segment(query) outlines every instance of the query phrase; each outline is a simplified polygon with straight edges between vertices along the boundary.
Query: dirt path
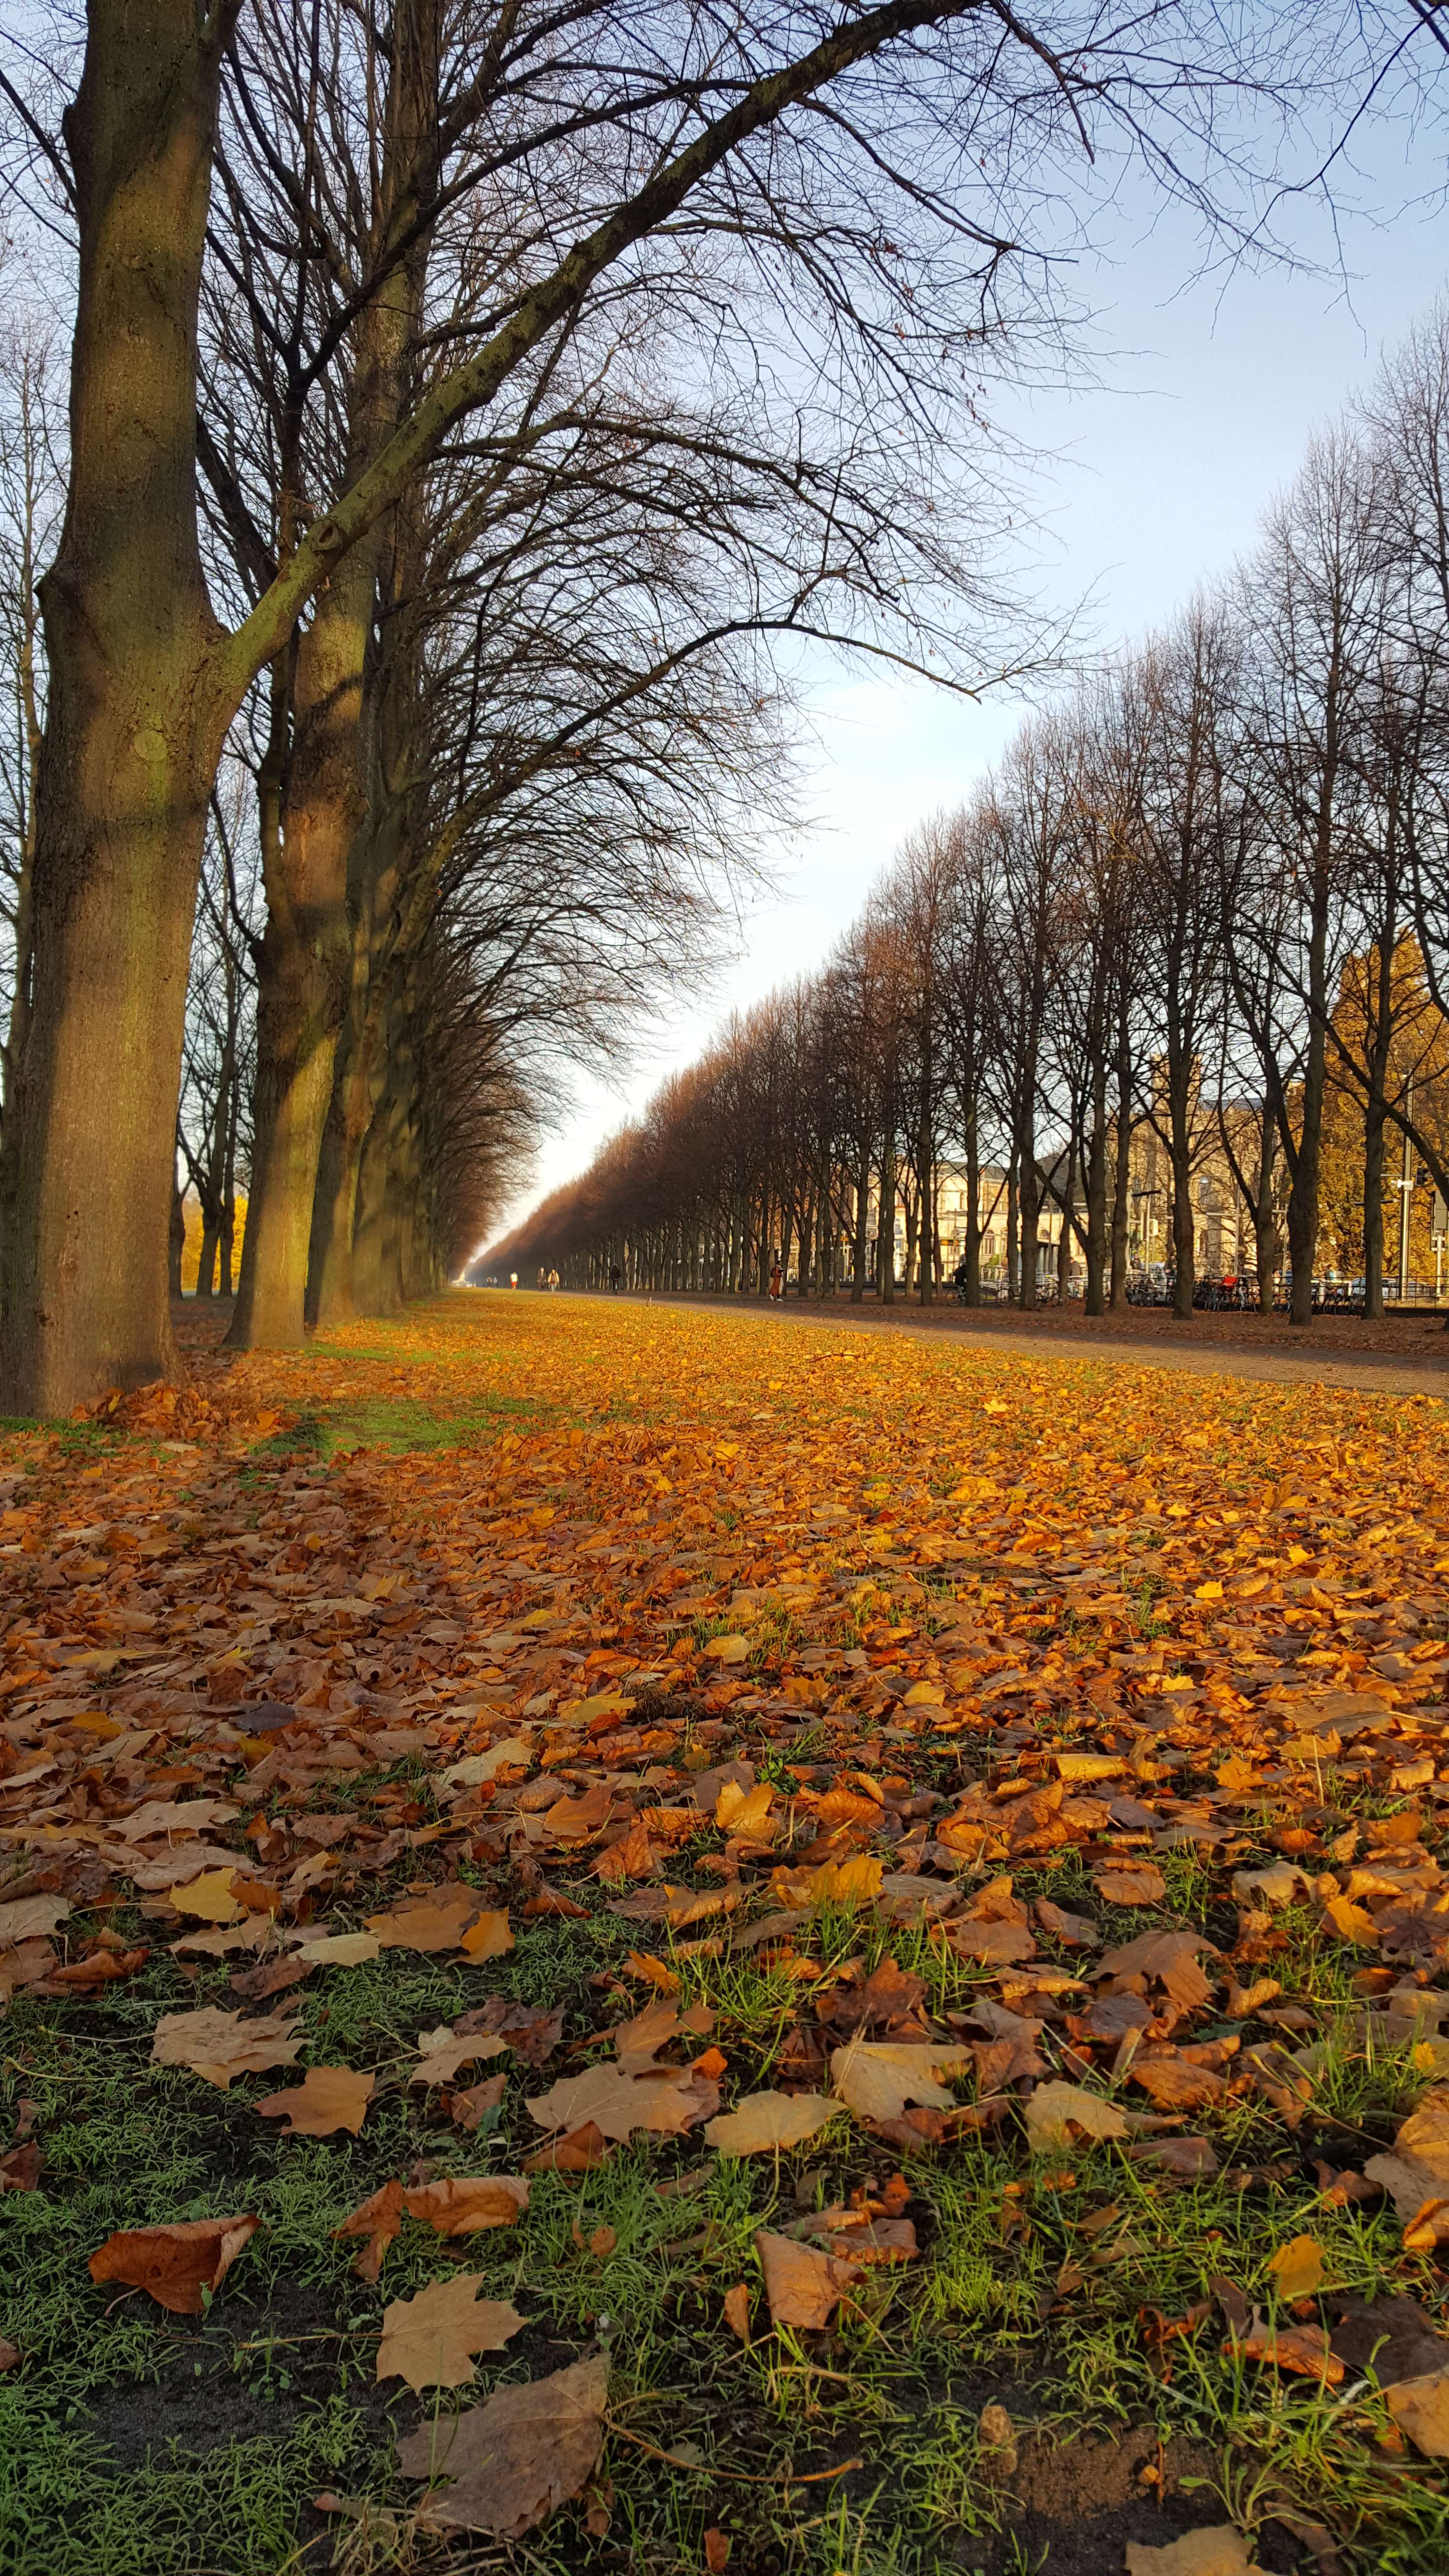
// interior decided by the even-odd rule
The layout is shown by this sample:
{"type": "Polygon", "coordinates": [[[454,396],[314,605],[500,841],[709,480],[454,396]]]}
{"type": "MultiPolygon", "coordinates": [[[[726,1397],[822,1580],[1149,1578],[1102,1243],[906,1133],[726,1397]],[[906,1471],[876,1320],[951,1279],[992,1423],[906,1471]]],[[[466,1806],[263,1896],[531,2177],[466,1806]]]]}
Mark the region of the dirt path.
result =
{"type": "Polygon", "coordinates": [[[678,1294],[634,1301],[765,1315],[779,1326],[903,1333],[919,1338],[960,1338],[1041,1358],[1090,1358],[1192,1373],[1400,1394],[1426,1394],[1449,1402],[1449,1338],[1437,1319],[1408,1319],[1366,1329],[1354,1319],[1330,1319],[1287,1341],[1292,1328],[1273,1319],[1250,1341],[1236,1336],[1259,1319],[1196,1315],[1188,1325],[1152,1312],[1129,1319],[1046,1318],[947,1308],[911,1309],[787,1302],[678,1294]],[[1350,1339],[1367,1329],[1379,1337],[1371,1356],[1352,1349],[1350,1339]]]}

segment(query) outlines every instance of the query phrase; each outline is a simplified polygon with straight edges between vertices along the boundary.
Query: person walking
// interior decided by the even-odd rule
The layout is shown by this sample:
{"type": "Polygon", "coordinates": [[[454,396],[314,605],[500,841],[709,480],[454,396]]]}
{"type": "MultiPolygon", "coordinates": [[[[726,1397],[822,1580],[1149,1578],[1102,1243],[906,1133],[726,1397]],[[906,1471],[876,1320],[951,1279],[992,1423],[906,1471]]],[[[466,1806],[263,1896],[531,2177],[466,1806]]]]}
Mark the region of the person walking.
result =
{"type": "Polygon", "coordinates": [[[615,1263],[610,1266],[609,1279],[610,1291],[614,1294],[618,1293],[621,1282],[621,1272],[619,1264],[615,1263]]]}
{"type": "Polygon", "coordinates": [[[516,1290],[518,1285],[518,1273],[516,1271],[509,1273],[509,1281],[510,1289],[516,1290]]]}
{"type": "Polygon", "coordinates": [[[772,1302],[782,1300],[784,1284],[781,1264],[777,1256],[771,1270],[769,1284],[769,1296],[772,1302]]]}
{"type": "Polygon", "coordinates": [[[550,1268],[547,1279],[547,1287],[550,1292],[556,1292],[560,1285],[560,1277],[556,1268],[550,1268]]]}

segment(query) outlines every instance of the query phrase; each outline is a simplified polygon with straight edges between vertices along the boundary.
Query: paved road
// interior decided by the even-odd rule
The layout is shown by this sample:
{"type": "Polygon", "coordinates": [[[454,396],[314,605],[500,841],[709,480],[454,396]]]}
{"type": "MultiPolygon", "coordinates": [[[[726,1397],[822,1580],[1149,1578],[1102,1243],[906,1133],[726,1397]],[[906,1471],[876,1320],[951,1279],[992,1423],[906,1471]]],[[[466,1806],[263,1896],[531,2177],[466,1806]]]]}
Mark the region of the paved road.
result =
{"type": "Polygon", "coordinates": [[[1316,1347],[1299,1355],[1286,1351],[1245,1349],[1228,1343],[1185,1342],[1175,1347],[1160,1341],[1057,1329],[1040,1332],[977,1321],[967,1309],[936,1308],[928,1316],[870,1308],[826,1310],[793,1299],[777,1305],[764,1300],[690,1295],[660,1295],[647,1302],[754,1314],[783,1330],[798,1326],[818,1329],[907,1333],[922,1339],[964,1338],[982,1347],[1017,1352],[1037,1360],[1088,1358],[1175,1371],[1281,1383],[1304,1383],[1391,1394],[1425,1394],[1449,1403],[1449,1346],[1444,1361],[1404,1362],[1389,1357],[1357,1358],[1316,1347]]]}

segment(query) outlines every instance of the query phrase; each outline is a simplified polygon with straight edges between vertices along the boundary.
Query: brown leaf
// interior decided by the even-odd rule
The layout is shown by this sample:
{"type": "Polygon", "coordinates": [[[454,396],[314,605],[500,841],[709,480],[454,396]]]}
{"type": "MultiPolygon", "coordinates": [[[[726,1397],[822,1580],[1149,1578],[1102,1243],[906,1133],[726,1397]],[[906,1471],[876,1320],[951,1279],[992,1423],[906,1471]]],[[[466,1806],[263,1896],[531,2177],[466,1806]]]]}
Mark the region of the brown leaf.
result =
{"type": "Polygon", "coordinates": [[[1223,2100],[1227,2090],[1225,2080],[1209,2068],[1198,2066],[1183,2058],[1162,2056],[1144,2060],[1134,2056],[1130,2069],[1131,2080],[1145,2090],[1160,2110],[1169,2111],[1193,2109],[1223,2100]]]}
{"type": "Polygon", "coordinates": [[[1436,2459],[1449,2458],[1449,2369],[1442,2369],[1424,2376],[1392,2383],[1383,2392],[1389,2414],[1424,2456],[1436,2459]]]}
{"type": "Polygon", "coordinates": [[[1327,2332],[1317,2325],[1270,2329],[1255,2318],[1249,2333],[1234,2343],[1234,2348],[1247,2358],[1271,2365],[1282,2371],[1314,2378],[1327,2385],[1339,2385],[1345,2376],[1345,2365],[1331,2349],[1327,2332]]]}
{"type": "Polygon", "coordinates": [[[704,2531],[703,2540],[707,2576],[723,2576],[723,2571],[727,2568],[732,2546],[730,2537],[717,2527],[711,2526],[704,2531]]]}
{"type": "Polygon", "coordinates": [[[17,2144],[0,2158],[0,2192],[29,2192],[37,2189],[43,2162],[42,2150],[37,2141],[17,2144]]]}
{"type": "Polygon", "coordinates": [[[725,2321],[737,2338],[747,2346],[750,2342],[750,2295],[747,2285],[741,2282],[732,2286],[726,2293],[722,2304],[725,2321]]]}
{"type": "Polygon", "coordinates": [[[718,2106],[718,2086],[684,2068],[657,2068],[632,2076],[616,2066],[603,2065],[560,2080],[546,2094],[526,2100],[529,2113],[541,2129],[573,2130],[591,2123],[607,2138],[623,2140],[642,2130],[665,2135],[679,2135],[711,2116],[718,2106]]]}
{"type": "Polygon", "coordinates": [[[94,2282],[118,2281],[146,2291],[160,2306],[176,2314],[201,2315],[204,2307],[204,2292],[214,2295],[236,2257],[262,2225],[257,2215],[246,2214],[116,2232],[89,2258],[89,2271],[94,2282]]]}
{"type": "Polygon", "coordinates": [[[460,2038],[476,2033],[501,2037],[515,2054],[534,2067],[542,2066],[562,2041],[565,2015],[563,2006],[534,2006],[495,1994],[484,2005],[461,2016],[454,2026],[454,2036],[460,2038]]]}
{"type": "Polygon", "coordinates": [[[1158,1904],[1166,1894],[1166,1883],[1160,1871],[1149,1862],[1117,1867],[1104,1867],[1094,1873],[1092,1881],[1095,1892],[1106,1902],[1123,1906],[1145,1906],[1158,1904]]]}
{"type": "Polygon", "coordinates": [[[360,2131],[375,2082],[374,2076],[343,2067],[317,2066],[307,2069],[301,2086],[262,2098],[255,2106],[263,2117],[287,2118],[287,2134],[323,2137],[344,2129],[356,2136],[360,2131]]]}
{"type": "Polygon", "coordinates": [[[525,2161],[524,2172],[530,2174],[544,2171],[587,2172],[607,2160],[612,2151],[595,2122],[586,2122],[565,2136],[541,2148],[525,2161]]]}
{"type": "Polygon", "coordinates": [[[1093,2138],[1112,2140],[1127,2134],[1127,2117],[1114,2105],[1076,2085],[1055,2080],[1038,2086],[1026,2104],[1025,2114],[1028,2140],[1033,2149],[1069,2145],[1074,2133],[1093,2138]]]}
{"type": "Polygon", "coordinates": [[[17,2367],[22,2357],[19,2348],[0,2336],[0,2373],[17,2367]]]}
{"type": "Polygon", "coordinates": [[[1100,1927],[1090,1919],[1067,1910],[1046,1899],[1038,1899],[1035,1903],[1035,1917],[1040,1929],[1062,1945],[1071,1948],[1092,1948],[1100,1946],[1102,1938],[1100,1927]]]}
{"type": "Polygon", "coordinates": [[[367,1928],[383,1948],[406,1947],[426,1954],[460,1947],[467,1927],[480,1915],[480,1903],[476,1892],[464,1885],[448,1886],[365,1919],[367,1928]]]}
{"type": "Polygon", "coordinates": [[[333,2230],[334,2240],[362,2236],[366,2241],[350,2267],[356,2275],[366,2281],[375,2283],[379,2277],[386,2251],[400,2232],[403,2212],[403,2184],[395,2179],[383,2185],[333,2230]]]}
{"type": "Polygon", "coordinates": [[[1219,2171],[1219,2161],[1209,2140],[1203,2136],[1162,2138],[1129,2147],[1124,2151],[1132,2162],[1163,2170],[1180,2179],[1208,2179],[1219,2171]]]}
{"type": "Polygon", "coordinates": [[[450,2238],[515,2223],[528,2206],[529,2188],[526,2178],[511,2176],[483,2176],[463,2178],[445,2178],[403,2193],[403,2206],[407,2213],[434,2228],[441,2237],[450,2238]]]}
{"type": "Polygon", "coordinates": [[[506,2092],[508,2079],[504,2073],[483,2080],[467,2090],[452,2093],[449,2103],[449,2114],[453,2122],[467,2134],[475,2133],[486,2116],[500,2104],[506,2092]]]}
{"type": "Polygon", "coordinates": [[[853,2261],[819,2252],[771,2231],[757,2231],[754,2241],[764,2273],[767,2298],[773,2323],[810,2330],[826,2327],[843,2297],[860,2277],[862,2267],[853,2261]]]}
{"type": "Polygon", "coordinates": [[[943,2073],[956,2072],[970,2062],[970,2046],[960,2043],[869,2042],[856,2038],[831,2053],[830,2069],[833,2091],[858,2117],[879,2122],[899,2120],[909,2102],[949,2113],[957,2108],[955,2098],[938,2079],[943,2073]]]}
{"type": "Polygon", "coordinates": [[[817,2016],[842,2037],[858,2032],[924,2040],[929,2035],[919,2013],[925,1992],[924,1979],[903,1970],[889,1953],[869,1976],[856,1985],[838,1984],[817,2002],[817,2016]]]}
{"type": "Polygon", "coordinates": [[[209,2008],[161,2016],[153,2036],[151,2063],[185,2067],[224,2091],[238,2075],[295,2063],[304,2035],[292,2024],[277,2018],[257,2017],[247,2021],[241,2013],[209,2008]]]}
{"type": "Polygon", "coordinates": [[[504,2038],[494,2035],[462,2035],[445,2025],[429,2032],[419,2032],[417,2037],[418,2063],[411,2072],[409,2083],[436,2086],[448,2083],[462,2066],[481,2060],[485,2061],[502,2052],[509,2045],[504,2038]]]}
{"type": "Polygon", "coordinates": [[[474,2380],[473,2355],[500,2350],[528,2322],[508,2303],[476,2298],[483,2276],[465,2273],[434,2283],[410,2299],[392,2302],[385,2310],[376,2363],[377,2381],[400,2376],[413,2390],[467,2385],[474,2380]]]}
{"type": "Polygon", "coordinates": [[[1118,1979],[1137,1974],[1160,1984],[1182,2011],[1192,2010],[1207,2001],[1213,1989],[1197,1963],[1197,1953],[1215,1946],[1203,1935],[1180,1929],[1147,1932],[1126,1944],[1106,1952],[1089,1972],[1093,1977],[1118,1979]]]}
{"type": "Polygon", "coordinates": [[[428,2423],[399,2446],[399,2467],[405,2476],[456,2481],[429,2494],[423,2511],[428,2525],[436,2529],[480,2531],[502,2538],[518,2538],[539,2525],[560,2504],[579,2494],[593,2474],[603,2443],[609,2365],[603,2357],[583,2361],[535,2382],[496,2389],[482,2406],[428,2423]]]}

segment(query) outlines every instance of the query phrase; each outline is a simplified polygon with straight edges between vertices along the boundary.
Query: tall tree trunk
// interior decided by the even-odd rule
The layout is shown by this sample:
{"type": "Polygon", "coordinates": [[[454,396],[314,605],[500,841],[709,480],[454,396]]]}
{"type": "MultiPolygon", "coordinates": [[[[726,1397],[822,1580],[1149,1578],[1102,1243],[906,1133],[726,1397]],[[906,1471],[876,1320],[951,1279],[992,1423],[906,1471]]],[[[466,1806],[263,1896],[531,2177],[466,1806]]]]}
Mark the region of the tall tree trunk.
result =
{"type": "Polygon", "coordinates": [[[70,395],[70,483],[61,546],[41,589],[49,668],[48,723],[37,775],[31,1014],[17,1062],[0,1181],[0,1411],[48,1415],[175,1371],[166,1252],[174,1182],[175,1122],[191,932],[209,794],[232,707],[212,659],[219,632],[202,577],[195,504],[196,328],[220,63],[232,12],[207,18],[183,0],[91,0],[83,78],[65,124],[76,184],[80,256],[70,395]]]}

